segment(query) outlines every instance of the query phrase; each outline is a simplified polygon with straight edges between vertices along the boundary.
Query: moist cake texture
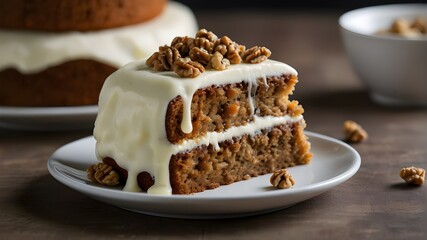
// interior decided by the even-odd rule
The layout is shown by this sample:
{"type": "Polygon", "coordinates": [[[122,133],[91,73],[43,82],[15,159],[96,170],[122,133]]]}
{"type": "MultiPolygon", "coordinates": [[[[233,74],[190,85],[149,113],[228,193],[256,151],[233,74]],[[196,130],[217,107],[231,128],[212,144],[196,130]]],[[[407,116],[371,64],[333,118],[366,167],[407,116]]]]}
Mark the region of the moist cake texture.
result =
{"type": "Polygon", "coordinates": [[[206,71],[195,78],[179,78],[174,72],[153,70],[143,61],[133,62],[113,73],[105,82],[99,98],[99,113],[95,124],[96,152],[98,159],[114,166],[124,180],[124,191],[146,191],[150,194],[188,194],[202,191],[271,172],[277,169],[307,163],[311,160],[310,145],[303,131],[306,125],[302,115],[303,109],[297,101],[292,101],[288,98],[297,82],[297,72],[287,64],[271,60],[267,60],[256,64],[245,63],[232,65],[222,71],[206,71]]]}
{"type": "Polygon", "coordinates": [[[57,32],[62,31],[90,31],[120,27],[147,21],[158,15],[163,9],[167,0],[110,0],[106,1],[92,0],[77,1],[73,0],[15,0],[11,1],[5,0],[0,0],[1,7],[0,10],[1,19],[0,20],[0,28],[20,29],[57,32]]]}

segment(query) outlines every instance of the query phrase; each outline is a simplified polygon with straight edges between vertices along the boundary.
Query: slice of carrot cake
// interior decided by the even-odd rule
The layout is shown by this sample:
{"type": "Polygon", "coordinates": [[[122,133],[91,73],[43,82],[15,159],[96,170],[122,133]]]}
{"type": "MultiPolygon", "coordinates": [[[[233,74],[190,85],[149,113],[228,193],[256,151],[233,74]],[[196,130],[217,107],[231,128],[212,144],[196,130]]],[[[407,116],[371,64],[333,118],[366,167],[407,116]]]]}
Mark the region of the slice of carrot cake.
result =
{"type": "MultiPolygon", "coordinates": [[[[187,194],[199,192],[264,174],[272,173],[274,170],[307,163],[311,160],[310,144],[304,134],[305,122],[303,118],[303,108],[297,101],[289,99],[297,82],[297,72],[287,64],[267,59],[271,53],[266,47],[247,48],[232,41],[226,36],[219,38],[214,33],[201,29],[194,38],[186,37],[176,37],[169,46],[163,46],[147,60],[133,62],[115,72],[105,82],[99,98],[99,113],[95,124],[94,135],[96,139],[96,153],[99,160],[113,169],[110,178],[117,178],[115,183],[123,182],[125,191],[146,191],[150,194],[187,194]]],[[[88,170],[90,179],[102,183],[104,173],[94,177],[99,165],[93,165],[88,170]]]]}

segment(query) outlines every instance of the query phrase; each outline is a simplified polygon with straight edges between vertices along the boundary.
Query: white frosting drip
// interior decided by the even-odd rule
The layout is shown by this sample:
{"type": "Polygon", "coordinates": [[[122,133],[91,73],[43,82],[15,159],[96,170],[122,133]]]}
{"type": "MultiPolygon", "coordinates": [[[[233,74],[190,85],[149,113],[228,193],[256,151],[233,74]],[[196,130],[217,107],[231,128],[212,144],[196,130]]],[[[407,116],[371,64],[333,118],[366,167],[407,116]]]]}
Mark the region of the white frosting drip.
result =
{"type": "MultiPolygon", "coordinates": [[[[256,89],[257,79],[271,76],[284,74],[297,76],[297,72],[289,65],[271,60],[256,64],[245,64],[231,65],[226,71],[207,71],[196,78],[178,78],[174,72],[157,72],[147,67],[143,61],[136,61],[125,66],[114,73],[105,81],[99,100],[99,112],[95,124],[94,135],[97,141],[96,152],[98,158],[111,157],[122,167],[128,170],[128,180],[123,190],[130,191],[140,191],[136,181],[137,174],[144,171],[148,172],[155,177],[155,184],[148,190],[148,194],[171,194],[171,189],[169,177],[169,162],[171,155],[203,145],[212,145],[218,149],[221,141],[248,134],[253,134],[261,130],[289,122],[301,121],[302,116],[293,118],[288,116],[278,117],[254,117],[254,121],[244,126],[233,127],[222,133],[211,132],[197,139],[185,141],[181,144],[172,144],[166,139],[165,120],[168,103],[177,96],[181,96],[184,104],[182,127],[183,132],[191,132],[191,103],[194,92],[198,89],[214,85],[237,83],[244,81],[249,84],[248,90],[256,89]]],[[[251,108],[254,109],[252,96],[250,99],[251,108]]]]}
{"type": "Polygon", "coordinates": [[[175,36],[194,36],[197,31],[197,24],[194,16],[190,9],[183,5],[175,2],[169,2],[164,11],[157,17],[149,21],[139,24],[111,29],[105,30],[86,32],[73,32],[55,33],[31,31],[5,30],[0,30],[0,71],[10,67],[17,69],[23,73],[35,73],[71,60],[82,59],[89,59],[94,60],[119,68],[125,64],[135,60],[149,57],[149,55],[158,50],[159,45],[169,44],[175,36]]]}

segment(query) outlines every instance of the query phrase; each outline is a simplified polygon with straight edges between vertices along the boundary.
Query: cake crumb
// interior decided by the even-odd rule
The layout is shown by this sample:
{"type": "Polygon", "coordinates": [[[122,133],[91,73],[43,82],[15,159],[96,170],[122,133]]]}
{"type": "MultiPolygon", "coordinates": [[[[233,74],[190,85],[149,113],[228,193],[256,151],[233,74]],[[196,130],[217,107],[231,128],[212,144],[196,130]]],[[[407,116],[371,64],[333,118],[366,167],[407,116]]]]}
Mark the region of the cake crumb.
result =
{"type": "Polygon", "coordinates": [[[400,171],[400,177],[405,180],[406,183],[411,184],[417,185],[421,185],[424,183],[425,179],[425,169],[412,166],[410,167],[402,168],[400,171]]]}
{"type": "Polygon", "coordinates": [[[236,117],[239,112],[240,106],[238,102],[235,102],[230,104],[225,107],[225,112],[224,112],[226,116],[233,118],[236,117]]]}
{"type": "Polygon", "coordinates": [[[368,138],[368,135],[366,131],[357,123],[351,120],[344,121],[343,130],[345,137],[344,135],[344,140],[347,142],[354,143],[358,143],[364,141],[368,138]]]}
{"type": "Polygon", "coordinates": [[[293,187],[294,184],[295,186],[295,182],[293,178],[287,169],[282,169],[275,171],[272,175],[270,179],[270,183],[275,187],[279,189],[285,189],[293,187]]]}

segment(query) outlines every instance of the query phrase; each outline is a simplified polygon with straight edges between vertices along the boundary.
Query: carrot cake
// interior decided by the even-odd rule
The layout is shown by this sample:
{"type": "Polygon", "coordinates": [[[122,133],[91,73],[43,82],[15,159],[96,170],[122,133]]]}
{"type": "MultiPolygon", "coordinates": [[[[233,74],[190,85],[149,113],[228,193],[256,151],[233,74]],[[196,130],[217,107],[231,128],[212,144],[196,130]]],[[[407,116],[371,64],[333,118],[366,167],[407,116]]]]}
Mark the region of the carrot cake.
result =
{"type": "Polygon", "coordinates": [[[248,49],[225,36],[220,38],[211,32],[202,29],[194,37],[176,37],[169,46],[161,46],[158,51],[145,61],[135,61],[114,72],[105,82],[99,98],[99,112],[95,123],[94,136],[96,140],[96,154],[101,163],[92,166],[88,170],[89,178],[103,184],[102,178],[110,179],[117,177],[124,185],[124,191],[146,191],[150,194],[189,194],[199,192],[275,171],[273,170],[309,163],[311,159],[310,145],[304,133],[306,124],[303,118],[303,108],[297,101],[289,99],[298,80],[296,70],[284,63],[267,59],[271,53],[267,48],[256,46],[248,49]],[[100,164],[111,166],[109,170],[95,175],[100,164]]]}
{"type": "Polygon", "coordinates": [[[176,35],[196,34],[197,26],[195,18],[191,10],[181,4],[164,0],[114,0],[105,2],[94,0],[81,1],[57,0],[36,1],[24,0],[16,0],[1,4],[8,7],[0,8],[0,55],[0,106],[37,106],[41,107],[54,106],[65,106],[96,105],[102,84],[109,75],[127,63],[138,59],[147,58],[161,44],[169,43],[176,35]]]}

